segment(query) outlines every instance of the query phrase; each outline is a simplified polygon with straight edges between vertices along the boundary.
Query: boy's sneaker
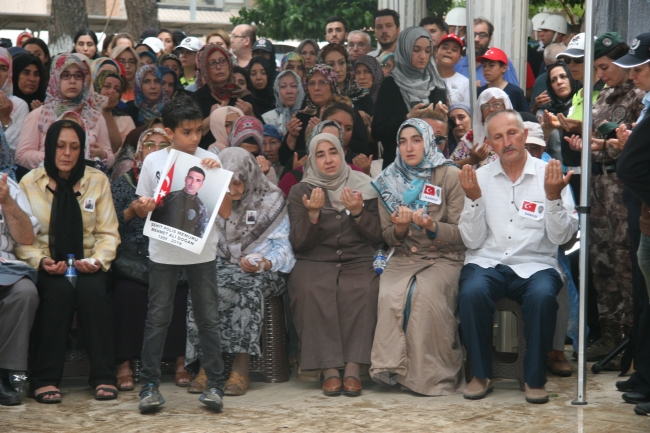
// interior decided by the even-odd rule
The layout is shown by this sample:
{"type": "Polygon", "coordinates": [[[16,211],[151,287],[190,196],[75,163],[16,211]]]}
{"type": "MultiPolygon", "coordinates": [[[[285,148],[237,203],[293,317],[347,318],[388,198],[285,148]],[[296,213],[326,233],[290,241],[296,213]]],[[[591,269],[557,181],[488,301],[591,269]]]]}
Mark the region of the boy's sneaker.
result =
{"type": "Polygon", "coordinates": [[[139,395],[140,399],[139,409],[141,413],[145,413],[150,412],[159,408],[166,402],[160,393],[158,386],[152,383],[148,383],[143,385],[139,395]]]}
{"type": "Polygon", "coordinates": [[[213,410],[217,412],[221,412],[223,405],[223,391],[220,389],[215,387],[206,389],[199,398],[199,401],[203,403],[213,410]]]}

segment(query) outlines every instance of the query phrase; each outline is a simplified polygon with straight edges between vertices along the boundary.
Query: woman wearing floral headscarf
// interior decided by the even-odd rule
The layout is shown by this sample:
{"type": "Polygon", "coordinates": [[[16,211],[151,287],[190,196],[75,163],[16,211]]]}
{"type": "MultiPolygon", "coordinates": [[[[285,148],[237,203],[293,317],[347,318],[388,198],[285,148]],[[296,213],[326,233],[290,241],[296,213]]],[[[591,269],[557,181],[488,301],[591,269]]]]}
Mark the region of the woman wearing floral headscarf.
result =
{"type": "Polygon", "coordinates": [[[160,116],[168,98],[162,87],[162,78],[161,73],[155,65],[145,65],[138,70],[135,76],[134,83],[134,100],[127,103],[125,112],[131,116],[136,126],[142,126],[150,120],[160,116]]]}
{"type": "MultiPolygon", "coordinates": [[[[293,71],[299,76],[301,81],[303,80],[306,72],[305,68],[305,61],[304,57],[299,54],[295,52],[290,52],[285,55],[282,59],[280,69],[283,71],[293,71]]],[[[276,79],[277,82],[277,76],[276,79]]]]}
{"type": "MultiPolygon", "coordinates": [[[[251,355],[257,356],[261,354],[260,341],[265,300],[280,295],[286,291],[286,276],[295,265],[295,258],[289,239],[289,219],[285,197],[279,189],[265,177],[252,155],[244,149],[232,147],[223,150],[219,155],[223,168],[232,171],[234,175],[230,183],[230,193],[233,205],[231,214],[226,220],[218,216],[215,223],[219,234],[216,271],[219,290],[219,319],[221,323],[221,343],[223,352],[235,354],[232,371],[224,389],[226,395],[244,395],[249,388],[249,364],[251,355]]],[[[200,358],[199,340],[190,301],[188,307],[188,341],[187,364],[200,358]]]]}
{"type": "Polygon", "coordinates": [[[372,136],[376,142],[381,142],[384,148],[383,167],[385,168],[394,161],[397,150],[395,138],[400,125],[407,119],[420,117],[426,111],[434,111],[438,103],[447,104],[447,97],[445,83],[438,73],[433,55],[433,43],[430,33],[422,27],[411,27],[402,31],[399,35],[395,52],[395,66],[390,75],[385,78],[380,89],[377,97],[375,114],[372,123],[372,136]]]}
{"type": "Polygon", "coordinates": [[[233,74],[233,67],[230,55],[225,49],[216,44],[210,44],[202,47],[197,54],[197,63],[198,67],[196,83],[197,89],[191,96],[198,104],[204,117],[203,128],[203,137],[199,145],[202,149],[206,149],[216,141],[210,130],[210,113],[221,106],[233,106],[238,108],[248,115],[262,119],[261,113],[257,109],[254,99],[250,91],[241,89],[235,82],[235,78],[233,74]]]}
{"type": "Polygon", "coordinates": [[[180,82],[180,79],[183,75],[183,67],[181,62],[179,58],[174,54],[166,53],[161,56],[158,60],[157,64],[168,68],[175,72],[180,82]]]}
{"type": "Polygon", "coordinates": [[[263,119],[266,124],[274,125],[280,133],[284,135],[287,131],[286,126],[287,122],[296,114],[300,111],[305,97],[305,93],[300,76],[296,73],[290,70],[286,70],[279,73],[273,86],[275,98],[275,109],[263,113],[263,119]]]}
{"type": "Polygon", "coordinates": [[[367,97],[369,94],[368,90],[359,88],[355,79],[353,66],[348,51],[343,47],[335,42],[322,48],[318,54],[318,64],[325,64],[331,67],[337,76],[338,85],[341,95],[346,96],[351,99],[356,109],[365,113],[369,116],[373,116],[375,111],[374,102],[371,97],[367,97]]]}
{"type": "MultiPolygon", "coordinates": [[[[280,162],[285,166],[293,157],[295,166],[299,158],[304,156],[306,152],[305,133],[319,123],[323,111],[331,104],[340,103],[348,106],[352,105],[350,99],[341,95],[336,74],[330,66],[322,64],[318,64],[309,70],[306,76],[306,84],[305,109],[292,116],[291,120],[286,123],[287,132],[279,150],[280,162]]],[[[368,132],[360,113],[355,109],[354,129],[350,148],[357,153],[370,154],[368,147],[368,132]]]]}
{"type": "MultiPolygon", "coordinates": [[[[114,286],[113,304],[115,357],[117,366],[117,386],[120,391],[128,391],[134,388],[134,380],[129,361],[140,359],[148,304],[148,285],[124,278],[117,277],[114,286]]],[[[149,154],[165,148],[171,144],[171,140],[164,130],[159,128],[152,128],[143,132],[140,137],[131,169],[113,181],[111,188],[113,200],[117,216],[122,246],[118,248],[114,267],[119,267],[121,250],[126,247],[131,251],[148,251],[148,238],[142,234],[147,215],[141,211],[136,190],[143,161],[149,154]]],[[[164,357],[176,359],[175,382],[181,386],[187,386],[192,377],[184,370],[184,358],[186,339],[185,312],[187,304],[187,287],[181,287],[177,289],[174,301],[174,311],[165,344],[164,357]]]]}
{"type": "Polygon", "coordinates": [[[43,161],[45,154],[45,139],[48,128],[66,111],[74,111],[78,113],[85,123],[85,128],[88,135],[89,157],[93,159],[98,158],[106,167],[111,167],[115,159],[107,129],[106,122],[100,112],[90,106],[89,101],[89,90],[85,84],[85,76],[82,63],[75,54],[61,54],[54,59],[45,101],[42,106],[32,111],[26,118],[26,126],[22,129],[16,153],[16,162],[20,165],[29,169],[37,168],[43,161]]]}
{"type": "Polygon", "coordinates": [[[29,108],[26,102],[19,98],[13,95],[12,60],[11,54],[4,48],[0,47],[0,126],[4,132],[8,146],[14,151],[19,143],[19,138],[24,121],[29,113],[29,108]]]}
{"type": "Polygon", "coordinates": [[[463,209],[465,195],[460,185],[458,169],[452,161],[446,159],[437,149],[431,127],[422,119],[409,119],[402,124],[397,135],[399,151],[394,162],[381,173],[373,183],[382,203],[379,209],[384,241],[396,251],[381,275],[377,318],[370,373],[373,380],[391,385],[400,384],[414,392],[425,395],[447,395],[461,392],[464,388],[463,357],[458,331],[457,303],[458,281],[464,261],[465,249],[458,227],[459,218],[463,209]]]}

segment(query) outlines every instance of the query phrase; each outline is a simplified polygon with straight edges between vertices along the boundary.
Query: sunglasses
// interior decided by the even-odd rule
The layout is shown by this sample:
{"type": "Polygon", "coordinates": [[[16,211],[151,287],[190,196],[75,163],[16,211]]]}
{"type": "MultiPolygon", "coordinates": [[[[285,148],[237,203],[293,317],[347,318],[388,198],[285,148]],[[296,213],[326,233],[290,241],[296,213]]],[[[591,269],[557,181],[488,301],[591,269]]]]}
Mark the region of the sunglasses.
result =
{"type": "Polygon", "coordinates": [[[571,63],[572,62],[578,64],[583,64],[584,62],[584,57],[577,58],[567,57],[562,57],[561,60],[563,60],[567,65],[571,63]]]}
{"type": "Polygon", "coordinates": [[[441,145],[445,143],[447,139],[447,136],[439,135],[435,135],[434,137],[434,141],[436,145],[441,145]]]}

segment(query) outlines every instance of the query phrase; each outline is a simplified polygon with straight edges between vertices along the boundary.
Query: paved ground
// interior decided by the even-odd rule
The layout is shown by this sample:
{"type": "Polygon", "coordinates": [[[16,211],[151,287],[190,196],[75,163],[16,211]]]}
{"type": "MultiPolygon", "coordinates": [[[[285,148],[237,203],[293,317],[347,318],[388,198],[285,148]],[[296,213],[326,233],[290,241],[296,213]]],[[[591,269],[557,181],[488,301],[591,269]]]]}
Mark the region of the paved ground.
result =
{"type": "Polygon", "coordinates": [[[576,378],[559,378],[549,374],[548,388],[551,393],[551,401],[545,405],[527,404],[515,381],[497,381],[494,393],[483,400],[473,402],[463,399],[461,395],[431,398],[367,383],[361,397],[325,397],[320,391],[320,383],[299,382],[294,376],[289,382],[278,384],[253,382],[247,396],[225,398],[225,410],[220,414],[212,413],[183,388],[175,387],[169,375],[160,388],[167,401],[164,409],[155,414],[141,416],[137,410],[138,392],[122,392],[116,401],[100,402],[94,400],[84,378],[67,378],[62,385],[64,401],[59,405],[41,405],[30,399],[19,407],[0,407],[0,432],[231,432],[484,432],[608,432],[650,433],[650,418],[634,415],[633,406],[623,402],[614,387],[616,373],[607,372],[597,375],[588,374],[587,406],[573,406],[570,401],[575,398],[576,378]]]}

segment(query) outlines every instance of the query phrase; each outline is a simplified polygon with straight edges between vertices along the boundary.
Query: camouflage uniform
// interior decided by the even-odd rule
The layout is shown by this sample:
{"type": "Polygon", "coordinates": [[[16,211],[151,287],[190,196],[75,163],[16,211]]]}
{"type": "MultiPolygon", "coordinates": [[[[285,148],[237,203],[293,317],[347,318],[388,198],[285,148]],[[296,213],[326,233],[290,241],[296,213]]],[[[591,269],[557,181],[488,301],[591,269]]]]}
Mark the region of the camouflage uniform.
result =
{"type": "MultiPolygon", "coordinates": [[[[606,145],[605,150],[592,152],[592,159],[595,169],[591,179],[591,207],[589,240],[590,238],[590,258],[594,275],[594,284],[598,293],[598,307],[603,337],[608,337],[612,344],[616,344],[621,340],[623,329],[629,330],[633,323],[632,299],[633,295],[631,258],[627,219],[627,209],[623,202],[623,185],[614,172],[614,167],[621,151],[606,145]]],[[[630,81],[622,85],[602,90],[594,107],[593,129],[595,138],[603,138],[596,129],[600,124],[609,121],[630,126],[639,116],[643,108],[641,102],[646,93],[638,89],[630,81]]]]}

